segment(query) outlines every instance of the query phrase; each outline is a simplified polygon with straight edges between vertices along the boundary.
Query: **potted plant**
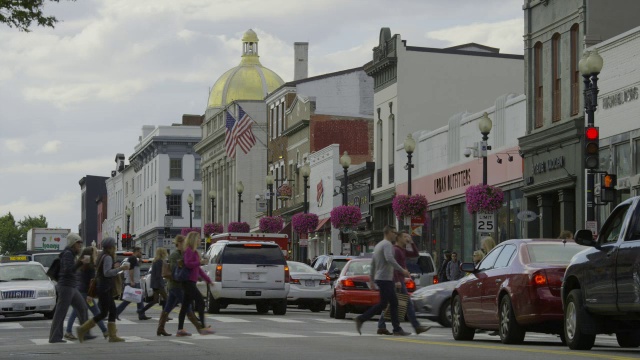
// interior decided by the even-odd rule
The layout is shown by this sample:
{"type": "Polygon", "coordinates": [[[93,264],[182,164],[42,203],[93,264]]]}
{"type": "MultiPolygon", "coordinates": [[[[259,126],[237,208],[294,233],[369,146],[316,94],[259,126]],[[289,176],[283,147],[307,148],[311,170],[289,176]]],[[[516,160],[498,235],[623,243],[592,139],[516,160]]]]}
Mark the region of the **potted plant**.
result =
{"type": "Polygon", "coordinates": [[[361,219],[361,215],[360,208],[356,206],[338,206],[331,211],[330,216],[331,222],[333,227],[339,229],[343,232],[347,233],[357,226],[361,219]]]}
{"type": "Polygon", "coordinates": [[[276,233],[280,232],[283,228],[284,222],[283,218],[279,216],[265,216],[259,219],[259,228],[261,232],[266,233],[276,233]]]}
{"type": "Polygon", "coordinates": [[[227,227],[229,232],[232,232],[247,233],[250,231],[250,227],[248,223],[244,222],[230,222],[227,227]]]}
{"type": "Polygon", "coordinates": [[[222,233],[224,230],[223,225],[219,223],[208,223],[204,225],[204,235],[206,236],[210,236],[210,235],[215,233],[216,234],[222,233]]]}
{"type": "Polygon", "coordinates": [[[489,185],[476,185],[468,187],[465,193],[466,197],[466,202],[468,213],[473,214],[479,212],[493,212],[497,210],[502,206],[504,198],[504,193],[500,188],[489,185]]]}
{"type": "Polygon", "coordinates": [[[392,204],[392,208],[396,217],[401,218],[416,216],[424,216],[428,209],[428,202],[425,196],[421,194],[411,195],[413,196],[403,195],[396,195],[393,199],[392,204]]]}
{"type": "Polygon", "coordinates": [[[277,197],[281,200],[285,201],[291,198],[292,194],[292,187],[288,184],[284,184],[278,188],[277,193],[277,197]]]}
{"type": "Polygon", "coordinates": [[[304,234],[315,231],[319,221],[317,215],[312,213],[298,213],[292,216],[292,227],[297,233],[304,234]]]}

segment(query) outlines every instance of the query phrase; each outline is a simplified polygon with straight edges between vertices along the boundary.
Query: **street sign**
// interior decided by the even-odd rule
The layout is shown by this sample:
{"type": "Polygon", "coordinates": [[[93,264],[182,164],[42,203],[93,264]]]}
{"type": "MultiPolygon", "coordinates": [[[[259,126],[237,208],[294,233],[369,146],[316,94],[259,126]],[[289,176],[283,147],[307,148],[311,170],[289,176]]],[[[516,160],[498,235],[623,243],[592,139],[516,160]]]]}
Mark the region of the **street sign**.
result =
{"type": "Polygon", "coordinates": [[[266,212],[267,210],[267,201],[265,200],[258,200],[256,203],[256,212],[266,212]]]}
{"type": "Polygon", "coordinates": [[[590,230],[591,230],[592,233],[595,240],[596,239],[598,235],[598,225],[597,221],[586,221],[585,224],[585,229],[590,230]]]}
{"type": "Polygon", "coordinates": [[[479,233],[492,233],[495,229],[495,217],[493,213],[476,213],[476,231],[479,233]]]}
{"type": "Polygon", "coordinates": [[[425,222],[425,217],[422,215],[418,215],[416,216],[412,216],[411,219],[411,226],[422,226],[425,222]]]}
{"type": "Polygon", "coordinates": [[[164,227],[173,227],[173,217],[169,215],[165,215],[164,220],[164,227]]]}
{"type": "Polygon", "coordinates": [[[411,228],[411,236],[421,236],[422,234],[422,225],[416,226],[412,225],[411,228]]]}

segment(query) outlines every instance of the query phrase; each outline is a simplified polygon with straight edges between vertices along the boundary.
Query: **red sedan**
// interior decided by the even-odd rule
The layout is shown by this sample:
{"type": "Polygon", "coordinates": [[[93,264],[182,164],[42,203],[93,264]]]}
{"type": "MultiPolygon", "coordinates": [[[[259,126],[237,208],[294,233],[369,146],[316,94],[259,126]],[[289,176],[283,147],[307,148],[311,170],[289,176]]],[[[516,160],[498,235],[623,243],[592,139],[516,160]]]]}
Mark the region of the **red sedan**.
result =
{"type": "MultiPolygon", "coordinates": [[[[371,266],[371,259],[366,258],[352,259],[345,265],[336,281],[334,283],[334,290],[331,299],[330,316],[339,319],[344,319],[347,312],[356,313],[362,313],[379,302],[379,290],[369,288],[369,273],[371,266]]],[[[409,293],[413,292],[416,288],[414,281],[410,278],[405,278],[405,285],[409,293]]]]}
{"type": "Polygon", "coordinates": [[[564,243],[560,240],[530,239],[521,239],[502,242],[490,252],[476,267],[471,263],[461,264],[462,271],[471,273],[459,281],[452,295],[452,332],[455,340],[472,340],[476,329],[497,330],[504,344],[522,343],[527,331],[559,334],[564,343],[562,327],[563,313],[560,291],[564,273],[572,257],[586,248],[573,242],[564,243]]]}

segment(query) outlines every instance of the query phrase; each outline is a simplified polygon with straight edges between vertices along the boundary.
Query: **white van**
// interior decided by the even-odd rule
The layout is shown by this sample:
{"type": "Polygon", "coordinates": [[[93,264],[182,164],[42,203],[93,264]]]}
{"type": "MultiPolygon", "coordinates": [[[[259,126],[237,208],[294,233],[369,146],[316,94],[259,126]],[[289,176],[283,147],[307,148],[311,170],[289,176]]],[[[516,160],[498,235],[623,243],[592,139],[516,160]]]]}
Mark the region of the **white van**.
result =
{"type": "Polygon", "coordinates": [[[438,283],[437,271],[433,260],[430,254],[426,253],[420,252],[418,257],[412,258],[407,258],[407,266],[412,278],[416,284],[416,288],[419,288],[438,283]]]}

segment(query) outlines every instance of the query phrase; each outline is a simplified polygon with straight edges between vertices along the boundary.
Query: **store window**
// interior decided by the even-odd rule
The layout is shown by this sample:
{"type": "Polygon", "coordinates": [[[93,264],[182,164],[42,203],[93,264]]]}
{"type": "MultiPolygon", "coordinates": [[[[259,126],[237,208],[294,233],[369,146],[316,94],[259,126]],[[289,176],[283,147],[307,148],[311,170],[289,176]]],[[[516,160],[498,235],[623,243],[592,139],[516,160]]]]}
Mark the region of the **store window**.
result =
{"type": "Polygon", "coordinates": [[[599,151],[599,170],[606,171],[608,172],[612,170],[611,167],[611,152],[609,147],[605,147],[607,148],[601,148],[599,151]]]}
{"type": "Polygon", "coordinates": [[[620,144],[615,146],[615,157],[616,173],[618,178],[627,177],[631,175],[631,164],[630,143],[626,143],[620,144]]]}
{"type": "Polygon", "coordinates": [[[462,245],[463,235],[462,231],[463,217],[462,213],[463,209],[463,204],[458,204],[451,206],[452,236],[452,249],[450,249],[460,255],[459,259],[464,259],[463,254],[463,247],[462,245]]]}
{"type": "Polygon", "coordinates": [[[468,212],[466,208],[466,204],[462,204],[463,209],[464,233],[464,250],[463,255],[459,258],[471,262],[472,260],[472,255],[473,251],[479,248],[474,242],[473,234],[475,226],[473,215],[468,212]]]}
{"type": "Polygon", "coordinates": [[[633,154],[634,154],[635,160],[635,169],[634,173],[636,174],[640,173],[640,155],[638,155],[638,153],[640,150],[640,139],[636,139],[638,140],[635,140],[635,147],[634,145],[635,150],[633,154]]]}

